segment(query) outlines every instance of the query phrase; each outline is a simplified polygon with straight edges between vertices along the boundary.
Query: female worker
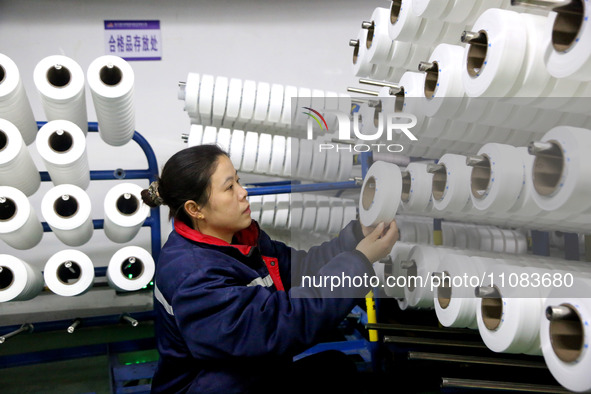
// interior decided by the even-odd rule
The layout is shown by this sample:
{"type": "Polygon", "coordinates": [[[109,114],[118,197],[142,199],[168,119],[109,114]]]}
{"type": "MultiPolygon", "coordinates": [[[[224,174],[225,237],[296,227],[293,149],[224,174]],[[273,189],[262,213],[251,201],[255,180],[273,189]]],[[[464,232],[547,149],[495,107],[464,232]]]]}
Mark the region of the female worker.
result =
{"type": "MultiPolygon", "coordinates": [[[[300,367],[308,357],[293,364],[292,358],[316,343],[343,320],[354,306],[357,298],[365,297],[370,288],[298,287],[298,279],[305,275],[364,277],[373,275],[372,263],[386,256],[391,250],[398,237],[398,229],[393,221],[385,232],[383,223],[374,229],[364,228],[356,221],[349,223],[335,239],[307,252],[293,250],[282,243],[270,239],[251,218],[247,195],[227,154],[215,145],[203,145],[185,149],[172,156],[164,167],[160,179],[142,192],[144,201],[150,206],[167,205],[174,220],[174,228],[161,252],[155,275],[156,336],[160,359],[152,384],[152,392],[231,393],[296,392],[303,387],[308,392],[318,392],[325,382],[309,382],[311,375],[331,380],[330,371],[338,366],[327,360],[308,369],[300,367]]],[[[339,380],[346,385],[348,372],[343,370],[339,380]]],[[[338,381],[324,387],[338,387],[338,381]]]]}

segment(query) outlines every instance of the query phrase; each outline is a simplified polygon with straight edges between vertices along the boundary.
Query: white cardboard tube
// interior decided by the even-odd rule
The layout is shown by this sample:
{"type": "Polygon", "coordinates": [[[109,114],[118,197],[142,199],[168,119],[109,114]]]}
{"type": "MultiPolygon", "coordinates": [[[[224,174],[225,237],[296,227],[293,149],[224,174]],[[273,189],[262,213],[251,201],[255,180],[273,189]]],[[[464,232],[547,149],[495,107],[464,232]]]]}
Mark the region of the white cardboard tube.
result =
{"type": "Polygon", "coordinates": [[[80,251],[68,249],[58,252],[51,256],[44,266],[43,274],[46,285],[52,292],[61,296],[78,296],[88,291],[92,286],[95,275],[93,263],[87,255],[80,251]]]}
{"type": "Polygon", "coordinates": [[[126,292],[139,290],[148,285],[152,279],[155,271],[155,264],[151,254],[141,247],[133,246],[127,246],[117,251],[110,260],[107,269],[107,279],[110,286],[118,291],[126,292]]]}
{"type": "Polygon", "coordinates": [[[72,184],[84,189],[88,188],[90,181],[90,173],[87,153],[86,150],[86,138],[82,130],[74,123],[67,120],[54,120],[45,124],[39,131],[36,141],[36,147],[44,162],[54,185],[67,184],[72,184]]]}
{"type": "Polygon", "coordinates": [[[40,95],[43,108],[48,121],[59,120],[68,120],[76,124],[83,132],[85,136],[88,129],[88,122],[85,91],[85,78],[83,70],[77,62],[70,58],[62,55],[52,55],[45,58],[38,62],[34,70],[33,77],[35,85],[40,95]]]}
{"type": "Polygon", "coordinates": [[[104,228],[105,234],[112,242],[123,243],[130,241],[136,236],[148,215],[150,211],[149,207],[143,203],[141,196],[142,188],[136,184],[130,183],[120,183],[110,189],[107,193],[104,200],[104,228]]]}
{"type": "Polygon", "coordinates": [[[41,204],[42,215],[56,236],[65,244],[69,246],[80,246],[89,241],[93,233],[93,224],[91,216],[91,202],[86,192],[77,186],[67,184],[63,184],[54,187],[47,192],[43,197],[41,204]]]}
{"type": "Polygon", "coordinates": [[[0,119],[0,184],[4,186],[12,186],[22,191],[25,195],[29,196],[35,193],[39,188],[41,180],[40,175],[26,146],[21,134],[14,124],[4,119],[0,119]]]}
{"type": "Polygon", "coordinates": [[[32,248],[38,244],[41,240],[43,235],[43,228],[32,206],[24,193],[15,188],[7,186],[0,186],[0,238],[13,248],[22,250],[32,248]]]}

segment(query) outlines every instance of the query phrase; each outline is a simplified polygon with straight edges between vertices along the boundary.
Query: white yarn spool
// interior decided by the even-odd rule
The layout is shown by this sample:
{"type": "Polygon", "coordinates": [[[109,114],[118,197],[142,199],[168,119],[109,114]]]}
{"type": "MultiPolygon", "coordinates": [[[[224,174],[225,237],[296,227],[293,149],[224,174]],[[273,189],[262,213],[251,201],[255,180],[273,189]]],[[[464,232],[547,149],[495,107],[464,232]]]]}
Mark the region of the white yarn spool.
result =
{"type": "Polygon", "coordinates": [[[257,158],[258,144],[258,134],[255,132],[249,131],[245,133],[244,145],[243,150],[244,150],[242,163],[241,170],[245,172],[250,172],[254,171],[256,163],[257,158]]]}
{"type": "Polygon", "coordinates": [[[445,154],[439,160],[438,165],[442,167],[433,174],[432,190],[434,210],[445,213],[445,212],[455,214],[463,212],[468,212],[473,208],[470,199],[470,185],[469,181],[470,177],[470,169],[466,164],[466,157],[461,155],[449,154],[445,154]]]}
{"type": "Polygon", "coordinates": [[[261,226],[266,227],[270,227],[274,224],[276,201],[276,195],[262,195],[262,201],[260,221],[261,226]]]}
{"type": "Polygon", "coordinates": [[[40,129],[36,139],[36,147],[45,164],[54,185],[67,184],[75,185],[83,189],[87,189],[90,183],[90,172],[86,147],[86,138],[84,132],[73,122],[66,120],[54,120],[47,123],[40,129]]]}
{"type": "Polygon", "coordinates": [[[323,234],[327,233],[328,229],[328,225],[330,220],[330,214],[331,210],[330,205],[330,201],[327,196],[318,195],[316,198],[317,209],[316,220],[314,228],[314,232],[318,233],[323,234]]]}
{"type": "Polygon", "coordinates": [[[550,74],[557,78],[567,78],[579,81],[591,81],[591,54],[589,47],[591,40],[591,28],[590,23],[591,8],[587,1],[576,1],[571,4],[560,8],[548,16],[546,29],[552,37],[552,45],[548,47],[545,57],[546,66],[550,74]]]}
{"type": "Polygon", "coordinates": [[[181,89],[179,92],[179,99],[184,100],[184,109],[192,120],[194,120],[194,123],[201,123],[198,105],[199,92],[200,86],[200,75],[196,73],[188,73],[185,85],[184,91],[181,89]]]}
{"type": "Polygon", "coordinates": [[[415,162],[409,164],[402,173],[402,179],[401,202],[404,212],[421,213],[429,213],[432,209],[432,182],[433,174],[427,172],[427,164],[423,163],[415,162]]]}
{"type": "Polygon", "coordinates": [[[330,234],[334,234],[339,232],[343,228],[344,208],[342,201],[338,199],[330,199],[330,217],[327,232],[330,234]]]}
{"type": "Polygon", "coordinates": [[[4,119],[0,119],[0,183],[4,186],[11,186],[20,190],[28,196],[32,195],[38,190],[41,180],[40,175],[32,159],[23,139],[21,134],[15,125],[4,119]]]}
{"type": "Polygon", "coordinates": [[[296,105],[296,109],[293,116],[293,123],[299,128],[305,128],[307,125],[307,123],[310,118],[304,114],[303,108],[310,107],[312,106],[312,90],[308,88],[300,87],[298,90],[298,96],[295,105],[296,105]]]}
{"type": "Polygon", "coordinates": [[[465,25],[469,24],[472,16],[479,8],[481,4],[481,0],[414,0],[412,10],[415,15],[425,18],[442,20],[446,22],[455,23],[465,25]]]}
{"type": "Polygon", "coordinates": [[[269,104],[270,98],[271,88],[270,84],[263,82],[258,82],[257,88],[253,118],[251,122],[254,124],[262,124],[266,119],[268,114],[269,104]]]}
{"type": "Polygon", "coordinates": [[[347,225],[352,221],[356,219],[357,215],[357,208],[353,200],[347,200],[344,202],[343,223],[343,228],[347,225]]]}
{"type": "Polygon", "coordinates": [[[588,153],[591,148],[591,133],[586,129],[563,126],[551,129],[540,140],[551,144],[548,150],[536,153],[533,165],[533,174],[531,180],[535,191],[533,198],[540,208],[556,213],[572,215],[586,211],[591,207],[591,202],[587,197],[591,191],[591,178],[587,173],[591,165],[591,157],[588,153]]]}
{"type": "Polygon", "coordinates": [[[442,259],[437,271],[444,274],[439,286],[435,287],[434,296],[434,301],[435,311],[438,319],[441,324],[446,327],[456,327],[477,329],[477,319],[476,315],[477,311],[478,301],[474,294],[474,283],[464,282],[460,278],[480,278],[487,271],[488,267],[481,259],[466,255],[447,254],[442,259]]]}
{"type": "Polygon", "coordinates": [[[211,109],[212,119],[212,125],[219,127],[222,123],[225,116],[228,99],[229,82],[227,78],[225,77],[218,76],[215,80],[213,95],[212,110],[211,109]]]}
{"type": "Polygon", "coordinates": [[[309,178],[322,181],[323,180],[323,176],[325,169],[326,163],[327,151],[320,151],[320,141],[314,141],[314,149],[312,157],[312,162],[309,175],[308,176],[309,178]]]}
{"type": "Polygon", "coordinates": [[[203,136],[201,144],[204,145],[212,145],[216,144],[217,140],[217,128],[213,126],[206,126],[203,131],[203,136]]]}
{"type": "Polygon", "coordinates": [[[232,78],[231,78],[229,82],[226,109],[222,125],[225,127],[232,128],[236,120],[239,116],[242,98],[242,79],[232,78]]]}
{"type": "Polygon", "coordinates": [[[555,379],[568,390],[576,392],[591,392],[591,375],[589,371],[591,364],[591,358],[589,352],[589,348],[591,341],[591,301],[588,297],[591,286],[589,280],[577,278],[574,285],[577,290],[561,286],[553,289],[543,303],[543,308],[547,315],[540,318],[540,331],[541,347],[546,364],[555,379]],[[570,313],[570,316],[563,318],[555,317],[552,309],[558,307],[570,313]],[[552,321],[548,320],[548,314],[552,321]]]}
{"type": "Polygon", "coordinates": [[[132,183],[120,183],[110,189],[107,193],[104,200],[104,228],[105,234],[112,242],[123,243],[130,241],[136,236],[148,215],[151,209],[143,203],[141,195],[142,187],[132,183]]]}
{"type": "Polygon", "coordinates": [[[340,157],[339,153],[335,150],[329,150],[324,152],[326,156],[326,161],[324,170],[321,179],[328,182],[333,182],[338,180],[338,174],[340,161],[340,157]]]}
{"type": "Polygon", "coordinates": [[[279,229],[283,229],[287,228],[288,221],[289,217],[290,207],[290,194],[278,194],[276,197],[276,201],[275,216],[273,226],[279,229]]]}
{"type": "Polygon", "coordinates": [[[95,275],[93,263],[87,255],[80,251],[76,250],[63,250],[51,256],[44,266],[43,274],[46,285],[52,292],[61,296],[78,296],[88,291],[92,286],[95,275]]]}
{"type": "Polygon", "coordinates": [[[338,181],[346,181],[350,178],[353,167],[353,160],[354,160],[352,152],[344,151],[339,152],[340,158],[338,176],[338,181]]]}
{"type": "MultiPolygon", "coordinates": [[[[431,309],[434,307],[433,294],[431,287],[431,274],[438,269],[440,262],[444,255],[450,252],[450,249],[420,245],[415,245],[409,253],[408,260],[410,267],[406,269],[407,285],[404,289],[404,297],[412,308],[424,308],[431,309]]],[[[404,265],[400,268],[405,269],[404,265]]]]}
{"type": "Polygon", "coordinates": [[[277,84],[272,84],[270,94],[268,114],[266,121],[269,125],[273,125],[280,122],[284,104],[283,102],[284,98],[284,86],[277,84]]]}
{"type": "Polygon", "coordinates": [[[530,277],[535,271],[541,275],[547,271],[537,268],[531,268],[518,265],[517,261],[506,260],[500,260],[486,269],[491,273],[485,277],[484,285],[488,287],[494,285],[498,291],[498,295],[478,299],[477,312],[478,329],[481,337],[489,349],[496,352],[509,353],[519,353],[537,355],[541,354],[539,338],[539,322],[542,305],[541,292],[535,288],[512,287],[509,283],[508,278],[524,274],[530,277]],[[500,280],[502,274],[507,280],[503,285],[500,280]],[[491,280],[491,274],[496,281],[491,280]]]}
{"type": "Polygon", "coordinates": [[[231,145],[231,130],[227,128],[221,128],[219,129],[218,129],[216,142],[219,147],[225,152],[229,154],[231,145]]]}
{"type": "Polygon", "coordinates": [[[293,175],[298,178],[302,178],[304,179],[308,177],[310,173],[314,151],[314,141],[310,140],[305,140],[303,139],[299,141],[299,153],[298,158],[297,171],[293,171],[293,175]]]}
{"type": "Polygon", "coordinates": [[[513,11],[494,9],[487,9],[475,22],[472,30],[481,34],[482,42],[473,42],[466,46],[464,55],[463,82],[467,95],[473,97],[504,97],[516,83],[526,56],[527,44],[527,32],[521,17],[519,13],[513,11]]]}
{"type": "Polygon", "coordinates": [[[153,277],[155,270],[155,265],[151,254],[141,247],[133,246],[127,246],[117,251],[110,260],[107,269],[107,279],[110,286],[116,290],[121,292],[136,291],[141,289],[149,284],[153,277]]]}
{"type": "Polygon", "coordinates": [[[0,53],[0,118],[4,119],[14,124],[21,135],[27,146],[34,142],[38,130],[30,103],[20,76],[19,69],[12,59],[5,55],[0,53]]]}
{"type": "Polygon", "coordinates": [[[353,48],[352,64],[353,68],[353,74],[358,77],[368,77],[372,69],[372,64],[371,64],[367,55],[367,46],[363,43],[367,43],[367,37],[368,31],[362,28],[358,33],[353,48]]]}
{"type": "Polygon", "coordinates": [[[384,64],[390,57],[390,53],[392,48],[393,42],[389,35],[389,22],[390,10],[386,8],[378,7],[374,9],[371,18],[371,25],[368,30],[367,38],[365,43],[367,50],[367,55],[370,63],[375,64],[384,64]]]}
{"type": "Polygon", "coordinates": [[[287,137],[286,142],[286,149],[284,165],[282,173],[280,175],[288,177],[292,177],[292,169],[295,174],[297,169],[299,154],[299,141],[297,138],[287,137]]]}
{"type": "Polygon", "coordinates": [[[289,85],[285,87],[284,91],[283,106],[280,123],[284,127],[289,127],[292,123],[292,99],[297,99],[298,92],[297,87],[291,86],[289,85]]]}
{"type": "Polygon", "coordinates": [[[49,226],[60,241],[69,246],[80,246],[89,241],[93,233],[93,224],[91,216],[91,204],[90,199],[84,190],[75,185],[64,184],[53,187],[43,197],[41,204],[41,209],[42,215],[49,226]]]}
{"type": "Polygon", "coordinates": [[[315,225],[317,214],[317,203],[315,195],[305,194],[303,196],[303,208],[301,224],[301,230],[306,231],[314,231],[315,225]]]}
{"type": "Polygon", "coordinates": [[[210,125],[212,121],[213,98],[215,87],[215,77],[211,75],[202,75],[199,88],[199,96],[198,103],[199,113],[201,120],[204,125],[210,125]]]}
{"type": "Polygon", "coordinates": [[[384,291],[387,296],[394,298],[400,298],[404,297],[404,284],[403,282],[407,272],[400,267],[401,262],[407,260],[412,249],[416,245],[409,243],[397,241],[394,245],[389,255],[391,263],[389,269],[387,267],[385,274],[385,282],[384,291]]]}
{"type": "Polygon", "coordinates": [[[193,124],[190,128],[189,136],[187,142],[188,147],[196,146],[202,144],[203,134],[203,126],[201,125],[197,125],[193,124]]]}
{"type": "Polygon", "coordinates": [[[270,161],[269,174],[274,175],[283,175],[284,166],[284,162],[286,158],[286,137],[278,135],[274,135],[272,139],[272,148],[271,157],[270,161]]]}
{"type": "Polygon", "coordinates": [[[471,190],[470,197],[475,208],[488,214],[504,214],[516,203],[525,182],[524,165],[519,151],[514,146],[492,143],[487,143],[481,148],[471,162],[471,176],[470,180],[471,190]]]}
{"type": "Polygon", "coordinates": [[[34,70],[33,77],[35,85],[40,95],[43,109],[48,121],[59,120],[68,120],[76,124],[83,132],[86,137],[88,129],[88,122],[85,91],[85,78],[84,73],[80,65],[71,58],[61,55],[52,55],[45,58],[38,62],[34,70]]]}
{"type": "Polygon", "coordinates": [[[300,229],[302,221],[303,211],[303,197],[301,193],[292,193],[290,196],[290,209],[288,221],[288,228],[292,231],[300,229]]]}
{"type": "Polygon", "coordinates": [[[37,296],[43,289],[44,283],[41,271],[33,267],[19,258],[5,254],[0,254],[0,302],[17,301],[24,301],[29,300],[37,296]]]}
{"type": "Polygon", "coordinates": [[[265,174],[269,172],[272,150],[272,145],[273,137],[269,134],[265,133],[261,133],[259,136],[258,148],[255,172],[261,174],[265,174]]]}
{"type": "Polygon", "coordinates": [[[251,219],[259,223],[261,215],[262,211],[262,200],[263,196],[259,195],[260,196],[248,196],[251,212],[251,219]]]}
{"type": "Polygon", "coordinates": [[[252,118],[254,113],[255,103],[257,91],[257,85],[255,81],[249,80],[245,80],[243,85],[242,92],[242,99],[239,116],[236,122],[235,127],[243,127],[250,122],[252,118]]]}
{"type": "Polygon", "coordinates": [[[527,148],[517,148],[518,151],[522,160],[524,179],[521,191],[517,198],[517,202],[508,210],[508,214],[517,215],[522,218],[526,218],[525,221],[531,221],[540,216],[542,211],[533,199],[533,194],[535,193],[532,180],[531,181],[534,157],[528,153],[527,148]]]}
{"type": "Polygon", "coordinates": [[[0,238],[13,248],[22,250],[32,248],[38,244],[41,240],[43,235],[43,228],[32,206],[24,193],[15,188],[7,186],[0,186],[0,238]]]}
{"type": "Polygon", "coordinates": [[[106,143],[115,146],[124,145],[133,138],[135,127],[134,86],[134,72],[129,63],[120,57],[111,55],[105,55],[95,59],[90,65],[87,72],[87,79],[90,88],[99,125],[99,135],[106,143]]]}
{"type": "Polygon", "coordinates": [[[229,155],[235,169],[240,170],[242,166],[243,155],[244,151],[244,143],[245,135],[244,131],[240,130],[233,130],[232,133],[231,143],[229,153],[229,155]]]}
{"type": "Polygon", "coordinates": [[[395,164],[378,161],[373,163],[366,174],[360,194],[359,207],[359,216],[362,224],[369,227],[377,225],[381,222],[388,223],[393,220],[400,204],[402,181],[401,173],[399,167],[395,164]]]}

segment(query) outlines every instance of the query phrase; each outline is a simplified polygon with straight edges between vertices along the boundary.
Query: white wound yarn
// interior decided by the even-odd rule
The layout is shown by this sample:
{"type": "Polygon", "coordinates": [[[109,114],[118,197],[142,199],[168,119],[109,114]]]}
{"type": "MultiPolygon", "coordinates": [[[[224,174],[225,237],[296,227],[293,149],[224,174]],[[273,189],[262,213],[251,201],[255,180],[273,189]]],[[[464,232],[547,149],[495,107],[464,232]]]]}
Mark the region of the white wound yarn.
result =
{"type": "Polygon", "coordinates": [[[356,38],[357,42],[353,49],[352,66],[353,64],[353,74],[358,77],[368,77],[372,69],[372,64],[371,64],[367,55],[367,47],[365,44],[367,40],[367,30],[362,28],[359,31],[356,38]]]}
{"type": "Polygon", "coordinates": [[[215,81],[213,96],[212,109],[212,124],[217,127],[221,126],[223,120],[225,115],[228,98],[229,80],[225,77],[218,76],[215,81]]]}
{"type": "Polygon", "coordinates": [[[402,181],[400,170],[398,166],[394,164],[381,161],[377,161],[372,164],[367,173],[360,193],[359,208],[359,215],[361,223],[368,227],[377,225],[381,222],[389,223],[393,220],[400,204],[402,181]]]}
{"type": "Polygon", "coordinates": [[[52,292],[61,296],[77,296],[85,293],[92,287],[95,275],[93,263],[87,255],[81,251],[69,249],[60,251],[51,256],[44,266],[43,274],[46,285],[52,292]]]}
{"type": "Polygon", "coordinates": [[[93,224],[91,216],[91,202],[87,193],[82,189],[75,185],[64,184],[53,187],[43,197],[41,204],[41,209],[42,215],[49,226],[60,241],[69,246],[80,246],[89,241],[93,234],[93,224]]]}
{"type": "Polygon", "coordinates": [[[213,126],[206,126],[203,130],[203,137],[201,143],[203,145],[211,145],[216,144],[217,140],[217,128],[213,126]]]}
{"type": "Polygon", "coordinates": [[[203,127],[202,125],[198,125],[192,124],[194,125],[191,125],[189,134],[187,142],[188,147],[190,147],[203,144],[202,143],[203,135],[203,127]]]}
{"type": "Polygon", "coordinates": [[[587,129],[559,126],[547,132],[540,140],[556,143],[556,162],[550,163],[545,156],[539,155],[534,159],[532,180],[534,191],[533,198],[540,208],[556,213],[572,215],[588,210],[591,204],[587,197],[591,191],[591,179],[587,174],[590,164],[591,157],[588,153],[591,148],[591,135],[587,129]]]}
{"type": "Polygon", "coordinates": [[[26,145],[33,143],[38,129],[35,120],[24,86],[20,77],[19,69],[13,60],[7,56],[0,53],[0,118],[5,119],[14,124],[17,129],[21,134],[26,145]]]}
{"type": "Polygon", "coordinates": [[[397,241],[394,245],[389,255],[391,264],[386,268],[384,276],[385,282],[384,291],[387,296],[395,298],[400,298],[404,297],[404,292],[403,279],[406,275],[406,271],[400,267],[400,263],[405,260],[407,260],[412,249],[415,245],[407,242],[397,241]],[[387,278],[391,276],[391,280],[387,278]]]}
{"type": "Polygon", "coordinates": [[[148,285],[152,279],[155,271],[155,263],[150,253],[141,247],[133,246],[127,246],[117,251],[110,260],[107,269],[107,279],[110,286],[118,291],[126,292],[139,290],[148,285]]]}
{"type": "Polygon", "coordinates": [[[11,186],[20,190],[28,196],[32,195],[38,190],[41,180],[40,175],[32,159],[20,132],[14,124],[4,119],[0,119],[0,184],[4,186],[11,186]]]}
{"type": "Polygon", "coordinates": [[[62,55],[55,55],[46,57],[38,62],[34,70],[33,77],[35,85],[40,95],[42,106],[48,121],[59,120],[68,120],[76,124],[83,132],[86,137],[88,129],[88,120],[86,104],[85,85],[85,78],[83,70],[77,62],[70,58],[62,55]]]}
{"type": "Polygon", "coordinates": [[[35,211],[24,193],[15,188],[7,186],[0,186],[0,239],[12,247],[20,250],[33,248],[41,241],[43,234],[43,228],[40,221],[37,216],[35,211]]]}
{"type": "Polygon", "coordinates": [[[394,42],[389,35],[389,21],[390,11],[388,8],[376,7],[373,12],[371,18],[372,25],[371,32],[368,32],[367,39],[365,44],[367,48],[367,55],[371,63],[376,64],[382,64],[387,62],[391,57],[390,53],[391,53],[394,42]]]}
{"type": "Polygon", "coordinates": [[[589,345],[591,341],[591,300],[587,297],[591,288],[589,279],[576,278],[572,289],[560,286],[553,289],[543,303],[543,310],[549,307],[565,306],[574,312],[574,318],[567,320],[559,320],[551,322],[544,315],[540,316],[540,341],[545,363],[555,379],[568,390],[575,392],[591,392],[591,375],[589,371],[591,360],[589,352],[589,345]]]}
{"type": "Polygon", "coordinates": [[[108,145],[119,146],[124,145],[133,138],[135,127],[134,84],[134,72],[129,63],[120,57],[111,55],[97,57],[90,65],[87,72],[87,79],[90,88],[99,125],[99,135],[108,145]]]}
{"type": "Polygon", "coordinates": [[[545,60],[546,66],[550,74],[557,78],[567,78],[579,81],[591,81],[591,54],[589,47],[591,40],[591,28],[589,24],[591,12],[591,8],[587,1],[581,2],[582,10],[580,26],[574,26],[568,20],[568,14],[564,13],[551,12],[548,17],[546,27],[549,35],[553,35],[553,30],[557,31],[556,37],[560,37],[560,27],[566,25],[571,28],[578,28],[575,35],[572,30],[567,32],[569,38],[564,42],[553,41],[553,45],[548,46],[545,56],[545,60]]]}
{"type": "Polygon", "coordinates": [[[471,167],[471,191],[470,196],[475,209],[489,213],[506,213],[517,201],[525,181],[524,166],[519,151],[513,146],[494,143],[489,143],[482,146],[476,155],[484,157],[484,163],[471,167]]]}
{"type": "Polygon", "coordinates": [[[37,296],[43,289],[44,284],[42,275],[40,270],[23,261],[17,257],[5,254],[0,254],[0,278],[3,285],[0,289],[0,302],[17,301],[24,301],[29,300],[37,296]]]}
{"type": "Polygon", "coordinates": [[[200,83],[200,74],[196,73],[188,73],[184,90],[179,90],[179,99],[184,100],[184,111],[186,111],[193,123],[201,123],[201,120],[199,112],[198,103],[200,83]]]}
{"type": "Polygon", "coordinates": [[[481,259],[466,255],[458,255],[448,254],[443,257],[439,266],[438,271],[444,274],[441,285],[436,287],[434,293],[434,301],[435,311],[438,319],[441,324],[446,327],[456,327],[476,329],[478,328],[476,315],[477,311],[478,301],[474,294],[474,289],[469,282],[466,283],[457,279],[462,277],[471,278],[481,278],[489,266],[481,259]]]}
{"type": "Polygon", "coordinates": [[[107,193],[104,200],[104,228],[105,234],[112,242],[123,243],[130,241],[136,236],[150,212],[150,208],[142,201],[141,193],[143,188],[138,185],[125,182],[127,183],[120,183],[112,187],[107,193]]]}
{"type": "Polygon", "coordinates": [[[86,147],[86,138],[83,131],[74,123],[67,120],[54,120],[47,123],[40,129],[36,139],[36,147],[45,164],[54,185],[67,184],[75,185],[83,189],[87,189],[90,183],[90,172],[86,147]]]}

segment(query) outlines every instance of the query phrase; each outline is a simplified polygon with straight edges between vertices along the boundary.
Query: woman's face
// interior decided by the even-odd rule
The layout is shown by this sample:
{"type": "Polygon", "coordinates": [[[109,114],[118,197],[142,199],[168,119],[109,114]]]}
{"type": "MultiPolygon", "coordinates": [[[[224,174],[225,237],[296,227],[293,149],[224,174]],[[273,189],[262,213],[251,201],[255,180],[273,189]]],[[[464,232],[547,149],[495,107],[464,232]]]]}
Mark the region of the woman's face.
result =
{"type": "Polygon", "coordinates": [[[206,234],[211,235],[230,242],[235,233],[248,227],[251,223],[251,214],[249,202],[247,200],[247,191],[240,185],[238,175],[230,159],[226,155],[218,156],[217,163],[217,167],[211,178],[211,189],[208,203],[201,210],[205,218],[205,220],[199,222],[200,231],[206,234]]]}

